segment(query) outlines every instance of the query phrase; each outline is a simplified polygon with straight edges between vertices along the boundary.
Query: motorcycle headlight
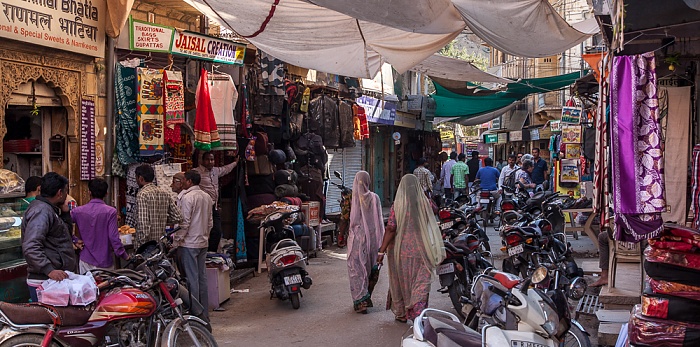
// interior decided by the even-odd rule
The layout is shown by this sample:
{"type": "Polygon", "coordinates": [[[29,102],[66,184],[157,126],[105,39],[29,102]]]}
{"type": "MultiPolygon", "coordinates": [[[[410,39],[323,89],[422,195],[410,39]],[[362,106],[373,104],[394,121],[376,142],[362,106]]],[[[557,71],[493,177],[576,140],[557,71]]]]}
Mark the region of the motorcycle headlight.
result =
{"type": "Polygon", "coordinates": [[[587,284],[585,280],[584,279],[580,277],[576,277],[571,283],[568,291],[569,297],[575,300],[580,300],[584,295],[587,288],[587,284]]]}
{"type": "Polygon", "coordinates": [[[542,299],[539,302],[544,314],[545,322],[542,327],[550,336],[554,336],[557,334],[559,326],[559,317],[553,303],[549,297],[545,294],[539,291],[538,293],[542,299]]]}

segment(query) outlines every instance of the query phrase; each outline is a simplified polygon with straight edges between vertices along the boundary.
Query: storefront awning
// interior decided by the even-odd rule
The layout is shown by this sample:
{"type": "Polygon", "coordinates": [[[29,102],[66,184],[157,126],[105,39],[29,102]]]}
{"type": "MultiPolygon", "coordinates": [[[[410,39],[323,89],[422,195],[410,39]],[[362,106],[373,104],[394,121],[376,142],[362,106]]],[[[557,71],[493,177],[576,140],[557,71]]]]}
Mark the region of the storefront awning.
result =
{"type": "Polygon", "coordinates": [[[435,54],[412,68],[411,70],[423,73],[434,79],[438,78],[443,81],[468,82],[481,82],[508,83],[513,81],[482,71],[467,61],[443,56],[435,54]]]}
{"type": "Polygon", "coordinates": [[[270,55],[294,65],[340,75],[353,77],[374,78],[383,62],[389,63],[400,73],[404,72],[426,59],[450,42],[461,32],[461,28],[450,33],[430,34],[409,32],[384,25],[357,19],[341,13],[300,0],[184,0],[223,26],[230,29],[270,55]]]}

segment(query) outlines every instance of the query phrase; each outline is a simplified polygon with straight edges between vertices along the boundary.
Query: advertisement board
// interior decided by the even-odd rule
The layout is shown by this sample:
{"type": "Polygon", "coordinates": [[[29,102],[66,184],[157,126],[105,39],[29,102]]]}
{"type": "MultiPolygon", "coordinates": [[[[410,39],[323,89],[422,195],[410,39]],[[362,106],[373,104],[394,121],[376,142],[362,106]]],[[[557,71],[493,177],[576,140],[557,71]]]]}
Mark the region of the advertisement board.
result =
{"type": "Polygon", "coordinates": [[[171,53],[196,59],[206,60],[221,63],[239,65],[244,64],[246,46],[232,41],[224,40],[188,31],[176,30],[170,48],[171,53]]]}

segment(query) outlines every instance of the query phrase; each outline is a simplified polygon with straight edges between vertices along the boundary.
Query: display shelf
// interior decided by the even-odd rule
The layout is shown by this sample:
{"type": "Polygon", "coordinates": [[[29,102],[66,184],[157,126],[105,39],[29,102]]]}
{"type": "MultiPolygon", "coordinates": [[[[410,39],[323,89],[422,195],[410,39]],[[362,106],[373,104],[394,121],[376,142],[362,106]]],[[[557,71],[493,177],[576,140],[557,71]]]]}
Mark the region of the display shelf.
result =
{"type": "Polygon", "coordinates": [[[9,153],[17,155],[42,155],[42,152],[6,152],[4,153],[9,153]]]}
{"type": "Polygon", "coordinates": [[[14,193],[0,194],[0,199],[15,198],[20,198],[25,196],[26,195],[22,192],[12,192],[14,193]]]}

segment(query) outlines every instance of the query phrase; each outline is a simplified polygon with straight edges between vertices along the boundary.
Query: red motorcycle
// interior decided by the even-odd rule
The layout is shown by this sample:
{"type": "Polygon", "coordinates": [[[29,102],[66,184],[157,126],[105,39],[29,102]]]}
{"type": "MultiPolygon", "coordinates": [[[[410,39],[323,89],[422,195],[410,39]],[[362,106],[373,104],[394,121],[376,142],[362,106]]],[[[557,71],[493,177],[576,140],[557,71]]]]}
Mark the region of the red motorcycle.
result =
{"type": "Polygon", "coordinates": [[[217,343],[211,333],[209,324],[202,319],[184,313],[193,302],[189,301],[187,290],[178,282],[175,268],[167,258],[168,241],[165,235],[159,244],[136,256],[142,261],[133,270],[123,269],[114,271],[98,269],[92,271],[101,292],[96,302],[87,306],[75,306],[59,307],[38,303],[16,304],[0,302],[0,347],[21,346],[54,347],[65,346],[77,347],[106,346],[183,346],[216,347],[217,343]]]}

